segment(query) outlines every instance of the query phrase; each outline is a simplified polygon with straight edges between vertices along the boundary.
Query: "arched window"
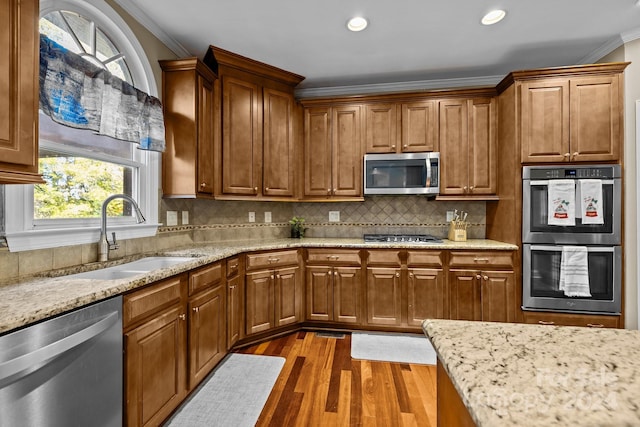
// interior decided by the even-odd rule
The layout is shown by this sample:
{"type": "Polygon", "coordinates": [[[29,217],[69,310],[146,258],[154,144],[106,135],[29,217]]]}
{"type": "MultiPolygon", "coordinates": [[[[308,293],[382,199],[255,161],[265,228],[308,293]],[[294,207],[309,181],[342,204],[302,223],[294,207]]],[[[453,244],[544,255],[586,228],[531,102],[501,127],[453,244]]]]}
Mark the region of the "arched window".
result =
{"type": "MultiPolygon", "coordinates": [[[[6,209],[6,236],[10,250],[14,251],[97,242],[99,237],[101,204],[109,195],[120,193],[127,194],[136,199],[147,219],[146,223],[138,224],[128,203],[118,199],[109,205],[109,229],[118,232],[118,239],[141,237],[154,235],[157,229],[159,173],[159,153],[136,149],[135,144],[60,125],[41,112],[39,116],[40,169],[46,184],[7,187],[6,198],[6,209]]],[[[145,92],[157,96],[155,81],[150,65],[139,42],[121,17],[102,0],[42,0],[40,4],[40,32],[64,47],[145,92]]]]}

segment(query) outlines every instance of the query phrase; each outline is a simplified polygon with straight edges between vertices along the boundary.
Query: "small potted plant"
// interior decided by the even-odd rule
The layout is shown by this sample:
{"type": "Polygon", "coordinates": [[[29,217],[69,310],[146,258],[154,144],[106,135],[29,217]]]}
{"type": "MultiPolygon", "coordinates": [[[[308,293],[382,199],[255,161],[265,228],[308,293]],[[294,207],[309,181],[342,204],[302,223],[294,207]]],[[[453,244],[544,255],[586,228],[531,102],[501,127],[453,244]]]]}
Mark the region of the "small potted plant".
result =
{"type": "Polygon", "coordinates": [[[291,238],[300,238],[304,237],[305,231],[307,230],[304,226],[305,219],[301,217],[294,217],[288,221],[291,225],[291,238]]]}

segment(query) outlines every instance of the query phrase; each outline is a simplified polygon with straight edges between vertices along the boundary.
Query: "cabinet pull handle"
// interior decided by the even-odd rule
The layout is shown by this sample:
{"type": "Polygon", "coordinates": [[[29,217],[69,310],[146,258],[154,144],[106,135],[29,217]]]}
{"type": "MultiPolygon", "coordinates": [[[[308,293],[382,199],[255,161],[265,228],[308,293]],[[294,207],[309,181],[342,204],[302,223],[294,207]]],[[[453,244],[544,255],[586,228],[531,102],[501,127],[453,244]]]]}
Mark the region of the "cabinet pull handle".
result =
{"type": "Polygon", "coordinates": [[[235,285],[231,285],[229,288],[232,290],[234,290],[236,286],[235,285]]]}
{"type": "Polygon", "coordinates": [[[199,311],[199,307],[194,307],[192,308],[193,312],[198,313],[199,311]]]}
{"type": "Polygon", "coordinates": [[[596,324],[588,323],[587,326],[593,328],[604,328],[604,325],[602,324],[596,324]]]}
{"type": "Polygon", "coordinates": [[[555,325],[555,322],[553,321],[549,321],[539,320],[538,323],[542,325],[555,325]]]}
{"type": "Polygon", "coordinates": [[[182,321],[186,320],[186,314],[182,313],[184,314],[181,314],[178,316],[180,320],[184,320],[182,321]]]}
{"type": "Polygon", "coordinates": [[[474,262],[479,263],[477,262],[488,263],[490,260],[488,258],[474,258],[474,262]]]}

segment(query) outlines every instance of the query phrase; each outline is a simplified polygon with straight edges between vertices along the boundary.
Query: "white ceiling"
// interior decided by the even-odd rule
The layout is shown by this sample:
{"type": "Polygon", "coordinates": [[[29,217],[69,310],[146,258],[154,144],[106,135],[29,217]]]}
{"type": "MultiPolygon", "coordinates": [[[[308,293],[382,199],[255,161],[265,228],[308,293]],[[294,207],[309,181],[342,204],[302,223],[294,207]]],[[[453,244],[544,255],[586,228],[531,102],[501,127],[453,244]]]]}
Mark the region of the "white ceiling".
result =
{"type": "Polygon", "coordinates": [[[594,62],[623,43],[640,37],[640,0],[306,0],[115,0],[181,56],[188,55],[203,57],[209,44],[306,76],[299,88],[312,90],[363,85],[383,85],[401,82],[440,82],[445,86],[455,80],[466,82],[498,80],[510,71],[594,62]],[[494,26],[482,26],[479,21],[485,13],[496,8],[506,9],[507,17],[494,26]],[[346,21],[357,14],[369,19],[369,27],[359,34],[346,30],[346,21]]]}

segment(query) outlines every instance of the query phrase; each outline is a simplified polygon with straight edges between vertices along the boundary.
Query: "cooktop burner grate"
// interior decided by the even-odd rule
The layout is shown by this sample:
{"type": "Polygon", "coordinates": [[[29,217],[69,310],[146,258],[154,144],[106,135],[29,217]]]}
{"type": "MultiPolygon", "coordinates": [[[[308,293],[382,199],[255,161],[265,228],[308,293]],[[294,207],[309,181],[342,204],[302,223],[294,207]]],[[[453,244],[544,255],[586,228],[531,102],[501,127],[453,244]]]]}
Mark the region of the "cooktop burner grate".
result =
{"type": "Polygon", "coordinates": [[[442,243],[442,240],[431,235],[425,234],[416,235],[400,234],[364,234],[364,242],[373,242],[404,243],[442,243]]]}

